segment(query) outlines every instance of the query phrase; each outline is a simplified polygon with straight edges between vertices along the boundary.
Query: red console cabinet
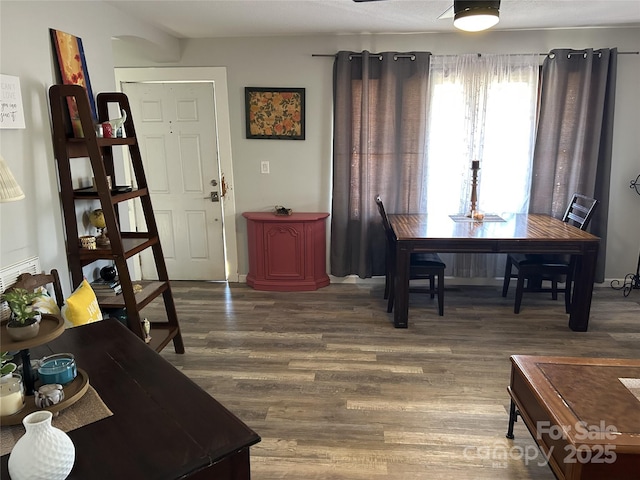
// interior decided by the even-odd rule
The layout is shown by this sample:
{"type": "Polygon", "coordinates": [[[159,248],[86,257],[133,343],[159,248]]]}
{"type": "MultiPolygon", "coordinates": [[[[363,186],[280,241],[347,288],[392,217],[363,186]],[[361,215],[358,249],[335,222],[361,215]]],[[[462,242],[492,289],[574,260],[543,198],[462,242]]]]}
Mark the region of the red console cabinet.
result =
{"type": "Polygon", "coordinates": [[[247,276],[247,284],[257,290],[276,291],[305,291],[314,290],[328,285],[330,281],[326,271],[326,232],[325,223],[329,213],[294,213],[288,216],[280,216],[270,212],[246,212],[242,214],[247,220],[247,228],[249,263],[249,272],[247,276]]]}

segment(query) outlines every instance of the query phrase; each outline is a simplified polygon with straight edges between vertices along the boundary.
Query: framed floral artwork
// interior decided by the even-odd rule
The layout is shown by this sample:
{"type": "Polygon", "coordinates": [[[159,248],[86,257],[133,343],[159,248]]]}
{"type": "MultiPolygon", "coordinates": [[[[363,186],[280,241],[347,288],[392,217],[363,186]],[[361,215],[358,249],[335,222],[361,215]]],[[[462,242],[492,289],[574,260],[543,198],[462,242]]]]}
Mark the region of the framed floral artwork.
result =
{"type": "MultiPolygon", "coordinates": [[[[56,59],[60,76],[59,81],[63,84],[70,84],[81,85],[86,89],[93,117],[97,121],[96,107],[87,70],[86,61],[82,44],[82,40],[78,37],[58,30],[50,29],[51,38],[56,54],[56,59]]],[[[69,112],[69,117],[75,137],[83,137],[82,130],[75,100],[74,98],[68,98],[67,101],[69,112]]]]}
{"type": "Polygon", "coordinates": [[[246,139],[274,139],[305,140],[305,88],[278,88],[256,87],[245,87],[246,139]]]}

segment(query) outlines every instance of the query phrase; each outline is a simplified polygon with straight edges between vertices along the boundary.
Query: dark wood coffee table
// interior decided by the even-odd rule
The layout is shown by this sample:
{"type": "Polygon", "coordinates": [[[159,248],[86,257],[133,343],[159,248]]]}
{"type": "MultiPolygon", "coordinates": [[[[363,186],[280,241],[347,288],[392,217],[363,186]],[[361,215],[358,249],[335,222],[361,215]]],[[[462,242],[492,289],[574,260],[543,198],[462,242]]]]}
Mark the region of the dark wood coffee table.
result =
{"type": "MultiPolygon", "coordinates": [[[[69,479],[214,479],[250,479],[249,447],[259,442],[260,437],[218,402],[169,363],[119,322],[112,319],[66,330],[60,337],[45,345],[31,350],[31,357],[37,358],[54,353],[70,352],[74,354],[78,366],[87,371],[91,384],[113,415],[68,433],[76,448],[76,460],[69,479]]],[[[0,478],[9,478],[7,466],[9,454],[1,457],[0,478]]]]}
{"type": "Polygon", "coordinates": [[[618,378],[640,378],[640,360],[527,356],[516,355],[511,357],[512,366],[511,381],[508,390],[511,397],[510,417],[507,438],[513,438],[513,429],[517,416],[521,417],[545,456],[549,458],[549,464],[556,476],[561,479],[638,479],[640,475],[640,401],[618,378]]]}

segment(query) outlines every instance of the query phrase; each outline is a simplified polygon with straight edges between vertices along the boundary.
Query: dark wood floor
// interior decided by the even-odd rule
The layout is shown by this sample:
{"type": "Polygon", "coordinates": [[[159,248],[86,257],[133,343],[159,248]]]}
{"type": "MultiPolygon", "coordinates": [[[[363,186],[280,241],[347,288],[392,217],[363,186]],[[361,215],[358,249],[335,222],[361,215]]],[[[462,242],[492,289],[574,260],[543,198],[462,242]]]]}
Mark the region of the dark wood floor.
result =
{"type": "MultiPolygon", "coordinates": [[[[504,438],[508,422],[510,354],[527,354],[627,358],[640,356],[640,290],[627,297],[609,288],[595,289],[589,333],[569,331],[562,298],[553,302],[546,293],[526,295],[520,315],[513,314],[513,292],[503,300],[498,287],[454,287],[446,290],[445,317],[437,317],[435,303],[423,294],[412,294],[409,329],[393,329],[392,316],[386,313],[381,286],[332,285],[314,292],[284,293],[255,291],[242,284],[172,282],[186,347],[185,355],[176,355],[170,344],[161,354],[260,434],[263,441],[251,449],[252,473],[255,480],[288,479],[554,479],[525,427],[518,421],[513,442],[504,438]]],[[[153,304],[144,310],[149,319],[162,317],[162,309],[153,304]]]]}

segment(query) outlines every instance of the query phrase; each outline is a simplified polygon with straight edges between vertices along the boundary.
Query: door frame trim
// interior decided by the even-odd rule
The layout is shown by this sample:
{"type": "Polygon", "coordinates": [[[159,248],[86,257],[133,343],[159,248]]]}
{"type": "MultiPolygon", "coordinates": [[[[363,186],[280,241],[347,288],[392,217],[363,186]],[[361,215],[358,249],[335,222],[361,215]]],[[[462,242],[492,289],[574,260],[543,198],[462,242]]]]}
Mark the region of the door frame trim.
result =
{"type": "MultiPolygon", "coordinates": [[[[218,138],[219,166],[227,186],[227,193],[222,203],[224,248],[226,277],[228,282],[239,282],[236,228],[236,210],[234,188],[229,107],[227,75],[226,67],[148,67],[146,68],[114,68],[117,91],[122,91],[121,83],[143,83],[147,82],[160,83],[189,83],[208,82],[213,84],[214,96],[214,105],[218,138]]],[[[135,268],[139,278],[140,272],[139,265],[135,264],[135,268]]]]}

